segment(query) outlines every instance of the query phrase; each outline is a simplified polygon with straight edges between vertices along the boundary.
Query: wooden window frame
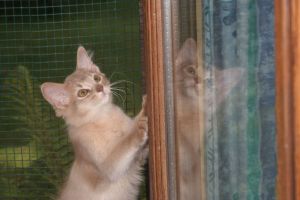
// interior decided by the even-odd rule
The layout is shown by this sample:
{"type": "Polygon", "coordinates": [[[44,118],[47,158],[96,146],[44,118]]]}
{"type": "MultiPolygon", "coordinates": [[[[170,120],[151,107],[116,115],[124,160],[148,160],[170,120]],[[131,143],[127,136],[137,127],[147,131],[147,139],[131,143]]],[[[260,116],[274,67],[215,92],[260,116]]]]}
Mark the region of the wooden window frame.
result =
{"type": "MultiPolygon", "coordinates": [[[[275,0],[275,16],[276,84],[276,112],[278,176],[277,177],[277,196],[279,200],[289,200],[300,199],[300,5],[299,0],[275,0]]],[[[150,198],[154,200],[163,200],[176,199],[176,169],[170,168],[170,164],[176,166],[172,153],[174,153],[174,138],[168,132],[173,129],[172,109],[173,103],[170,96],[166,95],[170,89],[171,85],[166,85],[166,77],[166,70],[170,70],[165,58],[172,55],[166,55],[166,50],[172,50],[172,45],[165,49],[166,37],[170,37],[170,29],[164,25],[169,18],[164,18],[166,13],[165,6],[170,6],[170,0],[142,0],[142,6],[144,15],[144,51],[146,79],[146,89],[148,96],[148,107],[150,142],[150,156],[149,160],[150,166],[150,198]]]]}
{"type": "Polygon", "coordinates": [[[149,163],[150,187],[150,199],[161,200],[166,200],[171,199],[169,196],[169,187],[170,183],[168,179],[168,155],[167,142],[166,119],[166,115],[165,92],[166,90],[164,82],[165,78],[164,65],[163,32],[162,0],[143,0],[142,3],[144,31],[144,55],[146,79],[147,105],[147,112],[149,120],[149,144],[150,148],[149,163]]]}
{"type": "Polygon", "coordinates": [[[276,102],[277,146],[278,173],[277,180],[277,185],[278,199],[283,200],[289,200],[300,199],[300,145],[300,78],[300,4],[298,0],[275,0],[275,17],[276,61],[276,102]]]}

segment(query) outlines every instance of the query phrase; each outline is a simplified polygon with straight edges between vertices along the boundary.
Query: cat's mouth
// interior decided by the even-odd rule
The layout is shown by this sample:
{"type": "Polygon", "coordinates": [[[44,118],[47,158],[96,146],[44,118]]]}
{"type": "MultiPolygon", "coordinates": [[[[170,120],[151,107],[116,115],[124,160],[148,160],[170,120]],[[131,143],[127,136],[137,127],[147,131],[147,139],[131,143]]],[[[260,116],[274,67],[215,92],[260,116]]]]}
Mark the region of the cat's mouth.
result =
{"type": "Polygon", "coordinates": [[[111,92],[110,91],[110,87],[108,86],[102,86],[101,89],[99,87],[98,85],[98,90],[96,87],[94,95],[92,96],[92,100],[94,100],[98,102],[99,100],[102,101],[107,98],[109,98],[111,92]]]}
{"type": "Polygon", "coordinates": [[[197,97],[200,93],[201,87],[201,85],[198,81],[198,83],[196,82],[192,82],[194,83],[186,84],[184,88],[185,88],[186,92],[189,94],[197,95],[197,97]]]}
{"type": "Polygon", "coordinates": [[[106,95],[110,95],[111,91],[110,87],[108,86],[104,86],[103,93],[106,95]]]}

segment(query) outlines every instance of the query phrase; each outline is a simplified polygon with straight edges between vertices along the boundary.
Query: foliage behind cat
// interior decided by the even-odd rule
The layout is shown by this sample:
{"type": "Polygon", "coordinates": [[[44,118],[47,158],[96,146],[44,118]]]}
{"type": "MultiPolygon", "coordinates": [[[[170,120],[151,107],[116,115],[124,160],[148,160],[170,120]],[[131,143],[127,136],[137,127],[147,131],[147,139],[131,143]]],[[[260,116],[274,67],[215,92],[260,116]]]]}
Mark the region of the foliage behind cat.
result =
{"type": "Polygon", "coordinates": [[[77,53],[77,66],[75,71],[65,79],[64,83],[46,83],[42,84],[41,88],[43,96],[53,107],[58,117],[62,117],[67,124],[69,137],[74,149],[75,155],[75,159],[70,171],[69,176],[59,196],[59,200],[132,200],[137,198],[138,190],[142,178],[140,172],[148,152],[147,141],[147,118],[144,112],[145,101],[143,107],[139,114],[133,120],[129,117],[118,107],[112,103],[112,92],[114,89],[106,77],[93,62],[83,47],[79,47],[77,53]]]}
{"type": "MultiPolygon", "coordinates": [[[[200,145],[203,137],[200,136],[201,122],[201,115],[208,112],[205,108],[203,102],[205,103],[204,85],[204,74],[198,65],[197,58],[197,48],[195,40],[191,38],[186,40],[176,56],[174,70],[175,78],[176,110],[176,128],[178,148],[178,165],[179,180],[180,200],[200,200],[201,198],[200,190],[201,178],[201,165],[205,163],[200,163],[201,157],[201,151],[204,151],[204,147],[200,145]]],[[[231,68],[223,70],[219,70],[213,67],[213,73],[215,86],[214,91],[216,95],[215,104],[213,112],[217,110],[219,106],[229,94],[232,89],[238,82],[242,76],[242,72],[241,68],[231,68]]]]}

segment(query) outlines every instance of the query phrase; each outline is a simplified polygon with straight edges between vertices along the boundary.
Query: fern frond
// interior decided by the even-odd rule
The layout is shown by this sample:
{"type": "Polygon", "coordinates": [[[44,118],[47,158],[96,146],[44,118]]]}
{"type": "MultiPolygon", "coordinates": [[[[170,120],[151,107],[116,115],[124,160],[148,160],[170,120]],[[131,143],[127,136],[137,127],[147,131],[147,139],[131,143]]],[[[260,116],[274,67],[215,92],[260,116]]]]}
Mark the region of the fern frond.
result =
{"type": "MultiPolygon", "coordinates": [[[[1,97],[3,104],[0,109],[7,117],[6,121],[15,126],[6,126],[2,129],[7,130],[6,133],[14,133],[22,138],[16,138],[16,141],[21,139],[29,145],[34,142],[38,148],[34,150],[39,152],[37,152],[38,157],[35,157],[34,160],[30,160],[30,168],[25,168],[26,175],[26,179],[21,181],[22,183],[17,184],[20,191],[25,192],[33,192],[32,188],[36,186],[36,180],[29,171],[33,171],[41,176],[40,179],[43,180],[43,184],[49,185],[49,187],[54,189],[49,193],[54,194],[59,187],[72,159],[72,153],[65,130],[63,123],[54,116],[53,117],[53,112],[50,112],[49,106],[42,97],[39,87],[40,83],[31,76],[27,68],[23,66],[18,66],[16,70],[7,77],[2,84],[1,97]],[[29,185],[29,187],[22,187],[25,185],[29,185]]],[[[43,191],[34,191],[41,193],[49,195],[48,187],[43,191]]],[[[6,137],[12,138],[11,135],[6,137]]]]}

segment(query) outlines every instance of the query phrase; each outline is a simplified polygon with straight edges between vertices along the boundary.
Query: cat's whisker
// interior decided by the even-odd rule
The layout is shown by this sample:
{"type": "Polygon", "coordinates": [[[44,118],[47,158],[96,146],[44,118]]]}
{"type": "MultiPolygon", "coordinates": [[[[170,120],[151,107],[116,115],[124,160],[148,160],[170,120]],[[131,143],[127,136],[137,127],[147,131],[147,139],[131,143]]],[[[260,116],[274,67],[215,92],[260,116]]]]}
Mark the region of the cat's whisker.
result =
{"type": "Polygon", "coordinates": [[[113,91],[111,91],[112,94],[118,98],[120,98],[120,94],[117,93],[113,91]]]}
{"type": "Polygon", "coordinates": [[[119,74],[124,75],[124,74],[120,72],[116,72],[117,69],[115,69],[113,73],[110,75],[109,80],[111,80],[112,79],[114,75],[119,74]]]}
{"type": "Polygon", "coordinates": [[[111,89],[116,89],[126,91],[127,88],[125,87],[119,87],[113,86],[115,87],[111,87],[111,89]]]}
{"type": "Polygon", "coordinates": [[[128,87],[120,86],[114,86],[110,88],[122,88],[126,89],[128,87]]]}
{"type": "Polygon", "coordinates": [[[110,89],[117,90],[127,91],[127,88],[121,87],[113,87],[110,89]]]}
{"type": "Polygon", "coordinates": [[[119,91],[124,93],[125,95],[126,93],[126,91],[122,89],[118,88],[111,88],[111,90],[115,91],[119,91]]]}
{"type": "Polygon", "coordinates": [[[119,97],[119,99],[122,103],[123,108],[124,107],[126,99],[120,94],[115,91],[116,92],[112,91],[112,94],[116,96],[118,99],[119,97]]]}
{"type": "Polygon", "coordinates": [[[126,88],[128,87],[122,86],[114,86],[111,88],[126,88]]]}
{"type": "Polygon", "coordinates": [[[119,93],[115,92],[121,97],[123,105],[124,106],[126,99],[126,97],[125,97],[119,93]]]}
{"type": "MultiPolygon", "coordinates": [[[[124,97],[122,96],[122,94],[118,93],[121,92],[121,91],[118,90],[111,90],[111,91],[114,95],[117,95],[120,96],[122,98],[122,100],[124,100],[124,97]]],[[[124,92],[125,95],[127,94],[124,92]]],[[[123,92],[123,91],[122,91],[123,92]]]]}
{"type": "Polygon", "coordinates": [[[124,93],[122,94],[117,91],[112,91],[115,93],[123,97],[122,95],[126,95],[126,93],[124,93]]]}
{"type": "Polygon", "coordinates": [[[110,75],[109,80],[110,80],[115,76],[113,75],[119,74],[123,77],[126,77],[125,73],[115,71],[118,69],[114,70],[112,74],[110,75]]]}
{"type": "Polygon", "coordinates": [[[110,84],[110,86],[115,86],[113,85],[119,84],[127,81],[123,80],[118,80],[120,81],[116,81],[110,84]]]}
{"type": "Polygon", "coordinates": [[[114,82],[109,85],[112,86],[123,83],[128,83],[133,85],[137,85],[136,84],[130,81],[124,80],[121,80],[114,82]]]}
{"type": "Polygon", "coordinates": [[[113,77],[116,71],[117,70],[114,70],[111,75],[110,75],[108,79],[111,80],[113,77]]]}
{"type": "Polygon", "coordinates": [[[122,101],[122,99],[119,94],[118,94],[114,92],[111,93],[116,97],[118,98],[116,99],[120,99],[120,97],[122,101]]]}

